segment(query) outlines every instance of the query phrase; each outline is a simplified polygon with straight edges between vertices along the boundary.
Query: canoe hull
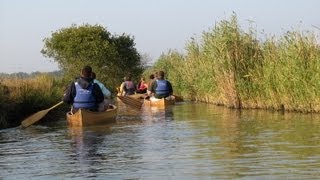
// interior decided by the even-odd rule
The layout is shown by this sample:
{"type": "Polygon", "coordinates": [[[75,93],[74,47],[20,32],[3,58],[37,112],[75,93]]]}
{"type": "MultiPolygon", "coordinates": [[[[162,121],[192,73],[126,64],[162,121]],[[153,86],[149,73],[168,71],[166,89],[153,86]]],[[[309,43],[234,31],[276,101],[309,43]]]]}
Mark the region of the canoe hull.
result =
{"type": "Polygon", "coordinates": [[[67,114],[67,120],[69,125],[72,126],[86,126],[102,124],[112,123],[116,122],[117,110],[118,110],[116,106],[115,105],[111,105],[106,111],[102,112],[94,112],[87,110],[83,109],[79,109],[75,114],[71,114],[69,111],[67,114]]]}
{"type": "Polygon", "coordinates": [[[143,103],[143,99],[137,99],[133,98],[130,96],[117,96],[117,99],[120,104],[123,104],[128,105],[133,108],[137,109],[141,109],[143,103]]]}
{"type": "Polygon", "coordinates": [[[168,100],[164,98],[160,99],[155,99],[149,98],[151,99],[145,99],[143,105],[147,107],[151,107],[164,108],[170,105],[174,105],[175,104],[175,100],[173,99],[168,100]]]}

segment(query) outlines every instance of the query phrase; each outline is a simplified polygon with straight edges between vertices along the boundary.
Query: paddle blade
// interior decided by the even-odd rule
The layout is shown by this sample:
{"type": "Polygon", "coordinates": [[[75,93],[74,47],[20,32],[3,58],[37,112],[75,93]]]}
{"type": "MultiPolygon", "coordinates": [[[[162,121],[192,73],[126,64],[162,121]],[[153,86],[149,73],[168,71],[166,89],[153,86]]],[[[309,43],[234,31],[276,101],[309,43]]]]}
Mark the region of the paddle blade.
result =
{"type": "Polygon", "coordinates": [[[63,103],[63,101],[60,102],[48,109],[40,111],[30,116],[21,122],[21,126],[24,128],[25,128],[33,124],[41,119],[51,110],[63,103]]]}
{"type": "Polygon", "coordinates": [[[21,122],[21,126],[24,128],[25,128],[35,123],[44,117],[49,111],[50,110],[43,110],[41,111],[40,111],[30,116],[21,122]]]}
{"type": "Polygon", "coordinates": [[[132,98],[133,97],[125,96],[118,96],[118,97],[124,104],[128,105],[133,108],[137,109],[141,109],[143,102],[140,101],[140,100],[132,98]]]}

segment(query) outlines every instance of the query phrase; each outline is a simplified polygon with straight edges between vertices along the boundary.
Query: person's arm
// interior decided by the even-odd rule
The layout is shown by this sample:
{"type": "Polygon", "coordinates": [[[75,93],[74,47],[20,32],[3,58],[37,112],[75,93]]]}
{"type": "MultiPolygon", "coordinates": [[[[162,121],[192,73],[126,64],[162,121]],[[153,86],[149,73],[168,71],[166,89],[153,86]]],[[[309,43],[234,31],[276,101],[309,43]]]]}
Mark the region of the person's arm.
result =
{"type": "Polygon", "coordinates": [[[98,84],[94,83],[93,86],[93,95],[95,98],[97,103],[100,103],[104,101],[104,96],[101,90],[101,89],[98,84]]]}
{"type": "Polygon", "coordinates": [[[104,95],[104,97],[105,97],[109,99],[111,98],[111,92],[103,85],[101,89],[104,95]]]}
{"type": "Polygon", "coordinates": [[[156,81],[152,81],[150,85],[150,87],[147,91],[148,96],[153,96],[155,92],[156,86],[157,86],[156,81]]]}
{"type": "Polygon", "coordinates": [[[123,82],[120,86],[120,92],[119,90],[120,95],[124,95],[125,91],[124,89],[125,85],[125,82],[123,82]]]}
{"type": "Polygon", "coordinates": [[[169,95],[173,95],[173,89],[171,83],[168,81],[167,80],[169,92],[169,95]]]}
{"type": "Polygon", "coordinates": [[[94,82],[98,84],[101,89],[104,96],[104,97],[109,98],[111,98],[111,93],[104,85],[104,84],[99,81],[95,79],[94,82]]]}
{"type": "Polygon", "coordinates": [[[155,92],[157,88],[157,81],[156,80],[152,82],[151,88],[151,92],[154,93],[155,93],[155,92]]]}
{"type": "Polygon", "coordinates": [[[149,81],[151,82],[148,82],[147,92],[147,96],[151,96],[152,92],[151,94],[151,90],[152,82],[154,81],[149,81]]]}
{"type": "Polygon", "coordinates": [[[138,89],[135,87],[137,87],[133,81],[131,81],[132,83],[132,87],[134,90],[135,91],[138,89]]]}
{"type": "Polygon", "coordinates": [[[68,104],[73,104],[76,91],[75,93],[75,86],[73,82],[69,84],[67,88],[63,97],[63,102],[67,103],[68,104]]]}
{"type": "Polygon", "coordinates": [[[155,81],[152,81],[148,82],[147,86],[147,90],[150,91],[151,91],[152,83],[155,81]]]}

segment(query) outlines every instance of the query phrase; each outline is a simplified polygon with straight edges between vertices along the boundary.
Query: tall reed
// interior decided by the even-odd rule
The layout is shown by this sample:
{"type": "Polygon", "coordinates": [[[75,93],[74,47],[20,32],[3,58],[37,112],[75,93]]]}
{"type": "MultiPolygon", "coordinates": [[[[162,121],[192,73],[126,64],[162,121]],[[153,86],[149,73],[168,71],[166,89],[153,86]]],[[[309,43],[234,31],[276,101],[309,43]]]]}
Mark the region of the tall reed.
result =
{"type": "Polygon", "coordinates": [[[44,74],[31,78],[22,79],[20,78],[9,78],[1,80],[0,93],[1,94],[0,99],[1,114],[0,121],[0,127],[5,128],[3,127],[15,126],[19,124],[23,118],[33,113],[47,108],[51,106],[61,99],[63,91],[60,84],[60,79],[56,79],[55,77],[44,74]]]}
{"type": "Polygon", "coordinates": [[[290,31],[276,39],[274,36],[266,37],[264,41],[258,40],[258,36],[255,29],[250,27],[248,31],[242,30],[238,24],[236,16],[233,15],[230,20],[224,20],[219,22],[210,30],[202,33],[200,41],[197,41],[193,38],[187,43],[185,48],[187,53],[184,55],[174,51],[170,51],[162,55],[156,63],[147,72],[159,70],[165,70],[167,74],[167,78],[172,82],[175,92],[191,99],[223,105],[236,108],[263,108],[279,110],[286,110],[306,112],[320,112],[320,48],[315,33],[311,32],[295,31],[290,31]]]}

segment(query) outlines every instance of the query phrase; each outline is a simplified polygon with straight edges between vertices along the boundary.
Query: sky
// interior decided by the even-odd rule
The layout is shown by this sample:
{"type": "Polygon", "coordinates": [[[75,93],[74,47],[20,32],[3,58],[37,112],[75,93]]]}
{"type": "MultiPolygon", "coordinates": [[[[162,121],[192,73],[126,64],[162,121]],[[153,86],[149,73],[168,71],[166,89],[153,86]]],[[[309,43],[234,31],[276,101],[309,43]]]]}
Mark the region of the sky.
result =
{"type": "Polygon", "coordinates": [[[52,33],[62,28],[69,27],[73,24],[79,25],[86,24],[98,24],[104,27],[112,34],[120,34],[125,33],[134,37],[138,52],[145,54],[154,61],[162,54],[171,49],[184,53],[184,47],[191,38],[201,38],[201,34],[207,31],[222,20],[229,20],[232,14],[236,14],[240,26],[245,30],[252,24],[258,31],[268,35],[280,35],[290,30],[297,29],[314,31],[316,35],[320,33],[320,23],[318,11],[320,0],[44,0],[0,0],[0,73],[30,72],[46,72],[58,70],[58,65],[54,61],[43,56],[40,52],[44,44],[43,39],[51,36],[52,33]]]}

